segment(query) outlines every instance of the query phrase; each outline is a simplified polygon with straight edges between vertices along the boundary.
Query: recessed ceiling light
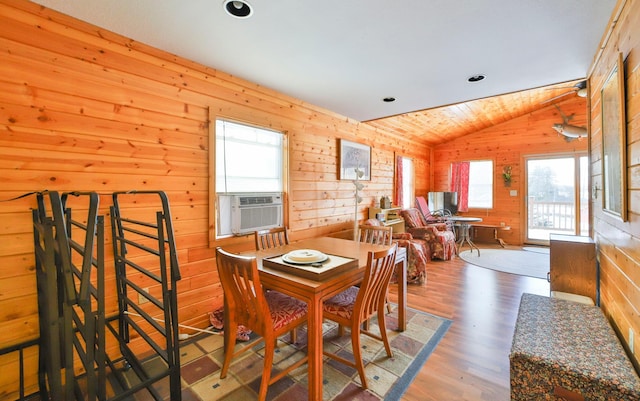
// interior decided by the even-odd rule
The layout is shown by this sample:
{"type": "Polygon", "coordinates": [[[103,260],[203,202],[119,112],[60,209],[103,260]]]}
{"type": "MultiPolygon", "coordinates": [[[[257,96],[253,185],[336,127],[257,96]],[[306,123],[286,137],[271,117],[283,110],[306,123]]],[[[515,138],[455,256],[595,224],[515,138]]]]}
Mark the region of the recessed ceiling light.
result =
{"type": "Polygon", "coordinates": [[[469,77],[468,80],[468,82],[477,82],[481,81],[485,79],[485,75],[481,74],[477,74],[479,75],[474,75],[469,77]]]}
{"type": "Polygon", "coordinates": [[[394,97],[386,97],[382,99],[384,103],[385,102],[389,103],[392,102],[393,102],[397,99],[394,97]]]}
{"type": "Polygon", "coordinates": [[[242,0],[243,1],[237,0],[226,0],[223,2],[223,6],[226,12],[232,16],[238,18],[249,18],[252,14],[252,9],[250,5],[246,1],[242,0]]]}

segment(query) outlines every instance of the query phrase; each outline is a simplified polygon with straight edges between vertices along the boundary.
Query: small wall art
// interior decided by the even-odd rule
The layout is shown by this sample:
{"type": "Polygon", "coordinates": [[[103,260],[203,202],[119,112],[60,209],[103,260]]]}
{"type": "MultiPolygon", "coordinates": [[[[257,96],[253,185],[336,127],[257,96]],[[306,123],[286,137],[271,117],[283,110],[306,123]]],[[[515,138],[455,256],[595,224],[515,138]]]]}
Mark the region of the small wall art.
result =
{"type": "Polygon", "coordinates": [[[359,180],[371,180],[371,147],[366,145],[342,139],[339,139],[339,169],[338,174],[340,180],[352,180],[357,178],[356,170],[361,170],[363,173],[359,180]]]}

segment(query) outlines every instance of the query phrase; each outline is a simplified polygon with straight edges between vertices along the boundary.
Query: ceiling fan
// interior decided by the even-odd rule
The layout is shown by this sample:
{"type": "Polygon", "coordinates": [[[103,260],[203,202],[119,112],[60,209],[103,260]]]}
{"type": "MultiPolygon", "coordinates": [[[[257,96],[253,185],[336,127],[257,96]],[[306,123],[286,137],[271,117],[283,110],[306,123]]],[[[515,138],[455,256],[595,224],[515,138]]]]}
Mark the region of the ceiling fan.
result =
{"type": "MultiPolygon", "coordinates": [[[[574,93],[578,96],[583,98],[587,96],[587,85],[586,80],[583,80],[570,87],[563,87],[570,90],[564,93],[547,100],[541,103],[548,103],[574,93]]],[[[564,89],[562,88],[552,88],[555,89],[564,89]]]]}
{"type": "Polygon", "coordinates": [[[555,124],[551,127],[560,134],[564,136],[566,141],[571,141],[575,139],[581,139],[587,137],[588,133],[586,127],[579,127],[568,123],[573,118],[573,114],[569,116],[565,116],[558,105],[554,105],[558,110],[563,119],[563,124],[555,124]]]}

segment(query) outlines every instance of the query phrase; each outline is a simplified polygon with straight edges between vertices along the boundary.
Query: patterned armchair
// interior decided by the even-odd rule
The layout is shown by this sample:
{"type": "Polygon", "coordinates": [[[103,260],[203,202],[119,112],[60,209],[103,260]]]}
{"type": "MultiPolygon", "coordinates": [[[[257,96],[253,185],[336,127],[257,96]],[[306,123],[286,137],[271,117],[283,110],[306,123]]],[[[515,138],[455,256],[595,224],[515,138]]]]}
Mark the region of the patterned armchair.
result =
{"type": "MultiPolygon", "coordinates": [[[[394,233],[392,238],[393,242],[397,243],[399,247],[404,247],[407,251],[407,283],[421,284],[425,284],[427,275],[426,268],[427,262],[429,259],[429,248],[426,241],[418,239],[419,240],[414,239],[410,233],[404,232],[406,233],[394,233]]],[[[362,224],[374,226],[381,226],[381,223],[376,219],[368,219],[362,224]]],[[[395,281],[395,273],[391,279],[395,281]]]]}
{"type": "Polygon", "coordinates": [[[455,254],[456,250],[455,233],[450,229],[446,223],[427,223],[418,209],[414,208],[409,208],[399,212],[405,221],[405,230],[412,235],[414,239],[421,239],[425,240],[429,248],[429,259],[437,258],[444,260],[451,260],[455,254]]]}

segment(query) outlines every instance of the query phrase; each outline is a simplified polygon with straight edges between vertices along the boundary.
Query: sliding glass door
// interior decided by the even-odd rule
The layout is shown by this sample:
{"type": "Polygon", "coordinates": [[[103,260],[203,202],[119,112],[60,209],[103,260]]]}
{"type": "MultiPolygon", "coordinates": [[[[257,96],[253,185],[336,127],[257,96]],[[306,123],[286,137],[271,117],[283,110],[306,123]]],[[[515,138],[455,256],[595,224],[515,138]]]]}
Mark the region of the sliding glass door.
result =
{"type": "Polygon", "coordinates": [[[574,235],[589,235],[588,192],[588,157],[584,154],[576,155],[560,155],[556,157],[544,156],[526,158],[526,209],[527,213],[525,243],[542,244],[548,244],[549,234],[556,233],[574,235]]]}

